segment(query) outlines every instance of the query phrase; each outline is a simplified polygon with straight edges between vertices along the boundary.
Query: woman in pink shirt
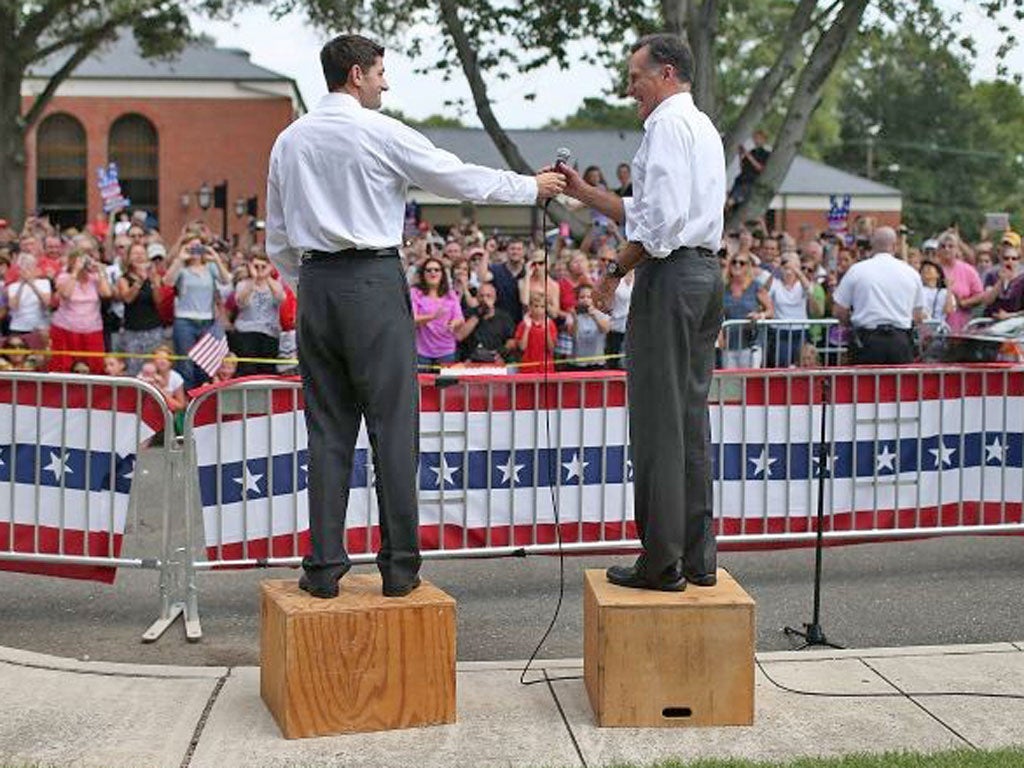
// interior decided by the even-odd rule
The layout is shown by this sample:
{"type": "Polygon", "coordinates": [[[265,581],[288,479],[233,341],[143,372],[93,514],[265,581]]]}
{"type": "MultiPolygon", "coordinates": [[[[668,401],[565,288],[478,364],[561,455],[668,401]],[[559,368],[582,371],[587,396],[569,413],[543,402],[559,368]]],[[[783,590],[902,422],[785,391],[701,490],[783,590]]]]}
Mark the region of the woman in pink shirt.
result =
{"type": "Polygon", "coordinates": [[[434,258],[428,258],[419,268],[417,283],[411,289],[412,310],[416,326],[416,341],[418,364],[422,373],[436,373],[438,366],[454,362],[456,358],[457,332],[464,322],[459,297],[451,291],[449,281],[442,262],[434,258]]]}
{"type": "Polygon", "coordinates": [[[83,249],[74,249],[68,256],[66,270],[57,276],[56,287],[58,306],[52,317],[50,333],[52,354],[49,369],[55,372],[69,372],[77,358],[67,352],[74,351],[98,352],[98,355],[80,359],[87,363],[91,373],[102,374],[104,345],[101,300],[112,296],[112,290],[104,269],[89,252],[83,249]]]}
{"type": "Polygon", "coordinates": [[[947,287],[954,298],[956,309],[946,317],[946,321],[951,330],[957,331],[963,328],[970,320],[972,316],[971,310],[982,303],[984,299],[984,287],[976,269],[960,258],[961,249],[958,236],[953,232],[948,231],[939,236],[939,260],[942,266],[947,287]]]}

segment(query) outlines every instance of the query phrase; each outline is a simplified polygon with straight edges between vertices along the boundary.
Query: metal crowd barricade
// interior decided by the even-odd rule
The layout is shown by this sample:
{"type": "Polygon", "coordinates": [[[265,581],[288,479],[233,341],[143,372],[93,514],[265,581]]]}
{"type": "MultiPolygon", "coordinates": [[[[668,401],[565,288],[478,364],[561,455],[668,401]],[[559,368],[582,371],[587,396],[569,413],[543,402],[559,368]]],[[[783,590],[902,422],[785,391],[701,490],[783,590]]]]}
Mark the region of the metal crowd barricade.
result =
{"type": "Polygon", "coordinates": [[[159,571],[160,616],[143,636],[145,640],[155,639],[185,608],[172,600],[178,563],[173,547],[169,473],[174,449],[170,437],[162,447],[146,447],[151,435],[158,431],[173,437],[173,419],[161,392],[151,385],[132,378],[3,371],[0,375],[0,562],[6,570],[112,582],[118,567],[159,571]],[[147,541],[140,515],[157,514],[159,540],[147,541]],[[158,501],[152,508],[140,509],[140,486],[151,483],[158,501]],[[146,471],[146,481],[140,480],[139,457],[144,450],[152,459],[153,471],[146,471]]]}
{"type": "Polygon", "coordinates": [[[801,366],[801,350],[807,344],[813,347],[814,358],[812,366],[836,367],[844,364],[847,350],[847,332],[835,318],[796,320],[726,320],[723,325],[719,348],[719,369],[784,368],[801,366]]]}
{"type": "MultiPolygon", "coordinates": [[[[1000,366],[840,368],[717,371],[709,401],[712,434],[713,500],[722,548],[802,545],[815,539],[818,482],[825,486],[825,538],[836,541],[890,539],[936,535],[1024,531],[1021,517],[1023,426],[1017,415],[1024,409],[1024,368],[1000,366]],[[826,427],[826,456],[818,443],[822,418],[826,427]]],[[[636,549],[624,375],[609,372],[421,379],[421,432],[419,478],[421,540],[425,559],[636,549]]],[[[208,391],[192,402],[186,417],[189,551],[195,554],[187,568],[191,610],[195,610],[195,573],[234,568],[299,564],[308,541],[304,478],[307,462],[300,382],[280,379],[241,381],[208,391]]],[[[380,539],[371,458],[365,433],[357,444],[346,524],[347,545],[355,562],[371,562],[380,539]]]]}

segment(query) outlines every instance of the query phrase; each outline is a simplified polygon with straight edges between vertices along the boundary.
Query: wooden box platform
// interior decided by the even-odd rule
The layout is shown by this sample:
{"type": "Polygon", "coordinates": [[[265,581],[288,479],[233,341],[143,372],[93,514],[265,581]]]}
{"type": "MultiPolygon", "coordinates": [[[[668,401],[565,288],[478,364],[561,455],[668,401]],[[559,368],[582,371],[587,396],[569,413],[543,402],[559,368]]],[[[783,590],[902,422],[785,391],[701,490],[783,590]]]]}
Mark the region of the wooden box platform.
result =
{"type": "Polygon", "coordinates": [[[701,588],[690,585],[681,594],[624,588],[610,584],[601,570],[586,570],[584,590],[584,678],[589,698],[599,726],[681,727],[692,726],[751,725],[754,717],[754,661],[755,621],[753,600],[727,572],[719,568],[717,587],[701,588]]]}
{"type": "Polygon", "coordinates": [[[261,696],[287,739],[350,732],[362,732],[449,723],[456,721],[456,628],[454,599],[426,581],[406,598],[383,598],[379,576],[348,574],[340,583],[340,595],[333,599],[315,599],[297,588],[297,580],[268,580],[261,583],[261,696]]]}

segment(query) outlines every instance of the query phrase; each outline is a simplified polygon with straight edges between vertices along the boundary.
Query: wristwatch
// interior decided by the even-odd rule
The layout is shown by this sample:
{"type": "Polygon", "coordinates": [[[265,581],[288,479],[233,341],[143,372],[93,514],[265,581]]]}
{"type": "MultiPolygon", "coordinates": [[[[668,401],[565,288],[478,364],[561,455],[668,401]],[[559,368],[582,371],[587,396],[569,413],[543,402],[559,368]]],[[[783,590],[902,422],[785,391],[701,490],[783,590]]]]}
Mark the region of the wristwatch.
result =
{"type": "Polygon", "coordinates": [[[615,260],[610,260],[605,269],[605,276],[609,278],[617,279],[622,277],[625,273],[625,271],[620,263],[615,260]]]}

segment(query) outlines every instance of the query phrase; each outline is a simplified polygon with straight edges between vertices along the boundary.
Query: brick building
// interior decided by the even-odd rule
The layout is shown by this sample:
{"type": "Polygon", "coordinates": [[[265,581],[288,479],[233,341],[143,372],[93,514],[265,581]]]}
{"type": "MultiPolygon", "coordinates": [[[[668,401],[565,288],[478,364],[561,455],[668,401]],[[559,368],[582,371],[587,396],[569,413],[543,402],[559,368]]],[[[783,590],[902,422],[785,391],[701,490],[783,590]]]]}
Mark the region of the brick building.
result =
{"type": "MultiPolygon", "coordinates": [[[[96,171],[112,160],[119,165],[123,193],[133,205],[155,215],[166,237],[174,238],[185,221],[204,217],[217,232],[222,226],[222,210],[200,208],[198,190],[227,182],[227,226],[229,235],[240,234],[249,224],[248,217],[235,214],[236,202],[257,196],[259,216],[263,216],[267,166],[272,145],[278,133],[306,109],[294,80],[252,64],[244,51],[218,48],[206,43],[192,44],[172,59],[144,60],[128,32],[81,64],[72,77],[63,83],[26,140],[27,163],[26,210],[40,210],[62,224],[80,226],[103,211],[96,171]]],[[[36,68],[23,83],[23,109],[27,109],[31,96],[40,93],[60,62],[54,60],[36,68]]]]}

